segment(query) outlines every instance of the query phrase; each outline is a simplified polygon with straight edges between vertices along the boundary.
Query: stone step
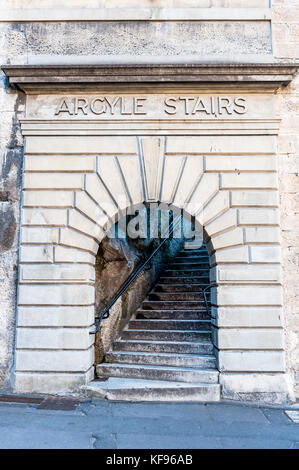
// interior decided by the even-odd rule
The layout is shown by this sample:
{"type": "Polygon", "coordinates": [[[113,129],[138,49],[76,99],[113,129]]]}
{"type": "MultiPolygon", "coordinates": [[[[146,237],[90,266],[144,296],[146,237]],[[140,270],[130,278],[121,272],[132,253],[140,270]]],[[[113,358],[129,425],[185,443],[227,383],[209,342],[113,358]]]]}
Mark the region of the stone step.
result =
{"type": "Polygon", "coordinates": [[[165,268],[167,270],[188,270],[209,271],[210,267],[209,263],[204,261],[190,263],[186,262],[176,262],[172,261],[172,262],[168,264],[165,268]]]}
{"type": "Polygon", "coordinates": [[[168,320],[146,319],[136,319],[129,322],[128,329],[157,330],[185,330],[189,331],[200,330],[210,330],[211,326],[211,320],[168,320]]]}
{"type": "Polygon", "coordinates": [[[216,367],[216,361],[211,336],[211,320],[206,311],[202,290],[209,284],[209,257],[204,246],[194,250],[184,250],[168,265],[156,284],[121,335],[121,338],[114,342],[110,351],[106,353],[105,362],[96,366],[96,373],[101,380],[83,387],[87,396],[100,396],[111,400],[136,401],[215,401],[220,400],[220,386],[218,382],[219,373],[216,367]]]}
{"type": "Polygon", "coordinates": [[[105,363],[122,363],[133,364],[156,365],[161,366],[184,367],[198,367],[206,369],[216,369],[216,359],[212,356],[189,354],[156,353],[142,352],[128,352],[114,350],[105,354],[105,363]]]}
{"type": "Polygon", "coordinates": [[[190,284],[195,284],[200,285],[204,288],[205,287],[210,283],[209,278],[210,277],[204,276],[205,277],[199,276],[191,276],[193,277],[187,276],[167,276],[162,274],[159,279],[158,281],[159,285],[164,284],[179,284],[183,283],[190,284]]]}
{"type": "Polygon", "coordinates": [[[213,346],[210,341],[206,340],[201,342],[175,341],[148,341],[138,339],[140,340],[118,340],[113,343],[113,350],[124,351],[140,352],[163,353],[173,353],[198,354],[213,355],[213,346]]]}
{"type": "Polygon", "coordinates": [[[209,270],[202,271],[201,269],[194,270],[183,269],[185,270],[176,269],[174,270],[168,269],[163,271],[162,275],[159,277],[180,277],[184,278],[193,277],[200,278],[209,281],[209,270]]]}
{"type": "Polygon", "coordinates": [[[96,366],[96,371],[97,377],[121,377],[141,379],[154,380],[189,382],[212,383],[217,383],[218,381],[219,371],[212,369],[186,368],[186,367],[154,366],[138,364],[139,365],[131,364],[119,364],[103,363],[96,366]]]}
{"type": "Polygon", "coordinates": [[[198,310],[146,310],[138,309],[136,313],[136,319],[175,319],[188,320],[192,319],[197,320],[210,320],[210,315],[206,313],[206,309],[198,310]]]}
{"type": "Polygon", "coordinates": [[[169,264],[167,268],[169,270],[184,270],[182,271],[191,270],[196,270],[202,272],[208,272],[209,270],[209,263],[204,262],[200,262],[186,263],[187,262],[182,263],[178,263],[172,262],[174,263],[169,264]]]}
{"type": "Polygon", "coordinates": [[[208,271],[210,268],[210,263],[207,261],[203,260],[193,261],[192,263],[184,259],[181,261],[176,261],[174,260],[165,267],[164,269],[170,269],[172,270],[177,269],[181,269],[196,270],[203,271],[201,270],[208,271]]]}
{"type": "Polygon", "coordinates": [[[205,244],[200,247],[201,248],[188,249],[184,249],[179,252],[178,255],[185,256],[191,255],[191,256],[195,254],[197,255],[199,253],[207,253],[206,245],[205,244]]]}
{"type": "MultiPolygon", "coordinates": [[[[174,283],[170,284],[166,283],[165,284],[161,283],[155,285],[154,290],[155,294],[157,292],[193,292],[202,293],[202,291],[205,287],[207,285],[200,284],[196,284],[180,283],[176,284],[174,283]]],[[[207,291],[207,294],[209,294],[209,291],[207,291]]]]}
{"type": "Polygon", "coordinates": [[[113,401],[136,402],[142,401],[151,402],[215,402],[220,400],[220,384],[214,384],[191,383],[177,382],[171,382],[117,378],[111,377],[105,381],[99,380],[95,380],[86,385],[81,388],[83,395],[87,397],[98,397],[113,401]]]}
{"type": "Polygon", "coordinates": [[[209,277],[209,269],[203,269],[200,267],[190,268],[184,267],[180,268],[180,267],[173,268],[170,266],[165,270],[164,270],[162,275],[167,276],[183,276],[181,277],[188,276],[209,277]]]}
{"type": "Polygon", "coordinates": [[[196,251],[197,250],[192,250],[188,252],[179,252],[175,258],[176,259],[202,258],[209,258],[209,256],[206,250],[196,251]]]}
{"type": "Polygon", "coordinates": [[[149,292],[148,298],[149,300],[168,301],[198,301],[203,302],[204,298],[202,293],[192,292],[158,292],[154,291],[150,293],[149,292]]]}
{"type": "Polygon", "coordinates": [[[184,248],[182,251],[186,253],[191,252],[207,252],[207,249],[205,244],[203,245],[200,243],[194,243],[194,240],[189,246],[184,248]]]}
{"type": "Polygon", "coordinates": [[[207,255],[202,255],[200,256],[188,256],[186,257],[182,256],[178,256],[172,261],[175,263],[185,264],[203,262],[209,262],[209,258],[211,258],[207,255]]]}
{"type": "Polygon", "coordinates": [[[178,310],[185,309],[196,309],[196,310],[204,308],[205,305],[203,300],[190,301],[184,300],[180,301],[178,300],[170,301],[162,300],[164,301],[154,300],[147,300],[142,302],[142,308],[143,310],[147,310],[178,309],[178,310]]]}
{"type": "Polygon", "coordinates": [[[124,330],[122,333],[121,338],[123,340],[140,340],[163,341],[185,341],[189,342],[193,341],[198,342],[206,342],[211,341],[211,331],[207,330],[203,331],[177,330],[147,330],[149,329],[137,330],[132,329],[128,330],[124,330]]]}

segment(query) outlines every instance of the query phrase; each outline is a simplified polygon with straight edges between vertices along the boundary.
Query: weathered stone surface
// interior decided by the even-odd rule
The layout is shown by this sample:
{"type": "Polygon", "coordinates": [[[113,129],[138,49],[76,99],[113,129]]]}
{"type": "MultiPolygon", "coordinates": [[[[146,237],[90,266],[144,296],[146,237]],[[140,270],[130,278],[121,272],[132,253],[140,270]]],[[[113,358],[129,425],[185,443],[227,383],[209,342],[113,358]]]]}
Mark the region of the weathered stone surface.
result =
{"type": "Polygon", "coordinates": [[[24,108],[24,94],[11,90],[5,77],[0,72],[0,106],[1,114],[0,137],[0,386],[8,387],[9,383],[9,371],[11,367],[14,341],[15,315],[17,263],[17,249],[19,225],[19,201],[21,185],[22,147],[23,142],[18,119],[24,108]]]}
{"type": "MultiPolygon", "coordinates": [[[[151,7],[172,7],[176,8],[189,7],[198,7],[198,0],[122,0],[121,6],[124,8],[133,8],[140,7],[144,8],[151,7]]],[[[232,8],[246,7],[249,8],[268,8],[268,0],[201,0],[200,5],[203,8],[219,7],[232,8]]],[[[73,0],[73,7],[80,8],[118,8],[120,5],[117,0],[73,0]]],[[[40,8],[39,0],[27,0],[24,4],[24,0],[14,0],[13,4],[14,8],[27,9],[40,8]]],[[[48,0],[46,7],[49,9],[68,8],[69,4],[67,0],[48,0]]],[[[4,8],[11,8],[11,0],[3,0],[2,4],[4,8]]],[[[280,4],[282,2],[278,0],[276,3],[280,4]]]]}
{"type": "Polygon", "coordinates": [[[280,351],[221,351],[218,358],[218,362],[220,371],[244,371],[242,370],[251,371],[257,371],[257,369],[261,372],[278,372],[276,371],[285,372],[285,364],[284,353],[280,351]]]}
{"type": "MultiPolygon", "coordinates": [[[[147,254],[151,253],[157,244],[155,240],[141,239],[137,240],[123,239],[113,239],[105,238],[100,245],[96,260],[96,286],[95,309],[97,313],[103,311],[112,300],[128,277],[139,264],[146,259],[147,254]]],[[[137,278],[127,292],[121,297],[110,311],[110,317],[102,323],[96,342],[96,363],[101,362],[104,353],[109,350],[113,341],[117,338],[128,321],[134,312],[141,303],[157,277],[163,265],[163,261],[175,254],[181,248],[181,242],[175,239],[172,243],[168,243],[141,274],[137,278]]]]}
{"type": "MultiPolygon", "coordinates": [[[[219,309],[218,327],[253,328],[285,327],[286,371],[298,383],[297,363],[298,305],[297,284],[293,281],[298,278],[298,165],[299,151],[298,128],[298,77],[291,84],[277,92],[274,99],[270,94],[252,94],[255,105],[250,111],[251,122],[238,124],[238,116],[234,116],[234,128],[230,122],[219,124],[213,119],[204,135],[168,135],[165,144],[165,176],[169,182],[161,194],[169,201],[183,195],[182,205],[191,197],[199,202],[193,213],[197,214],[206,205],[206,234],[212,238],[208,245],[211,254],[216,249],[211,261],[221,267],[219,282],[232,284],[241,281],[245,289],[237,291],[219,289],[219,301],[225,305],[219,309]],[[278,123],[258,123],[260,116],[265,118],[282,117],[276,150],[275,134],[278,123]],[[191,162],[190,154],[194,160],[203,157],[203,169],[190,165],[190,177],[181,171],[183,164],[186,170],[191,162]],[[263,291],[251,284],[279,284],[282,279],[284,296],[282,303],[278,285],[263,291]],[[263,265],[264,279],[254,279],[254,270],[263,265]],[[258,302],[246,316],[247,299],[258,302]],[[269,304],[264,303],[267,297],[273,305],[273,318],[269,317],[269,304]],[[283,277],[274,269],[282,261],[283,277]],[[283,303],[285,319],[283,324],[280,307],[283,303]],[[243,277],[237,273],[249,266],[243,277]],[[279,252],[279,231],[283,253],[279,252]],[[240,307],[240,323],[235,319],[240,307]],[[218,136],[211,133],[218,127],[218,136]]],[[[139,203],[143,197],[143,184],[148,181],[144,174],[135,186],[133,175],[139,175],[140,148],[134,134],[112,136],[96,135],[91,123],[87,130],[77,128],[78,135],[44,136],[42,127],[38,128],[39,135],[28,137],[26,164],[23,220],[21,257],[23,282],[27,283],[51,281],[54,287],[29,286],[27,295],[23,298],[24,283],[20,290],[20,299],[41,301],[41,289],[48,290],[53,303],[64,298],[69,302],[70,293],[80,301],[80,291],[92,286],[76,286],[77,292],[65,285],[55,286],[61,281],[68,283],[73,269],[73,281],[94,282],[92,268],[98,243],[104,235],[98,228],[108,221],[93,210],[101,201],[110,202],[109,215],[115,215],[117,210],[103,184],[115,195],[126,195],[139,203]],[[101,158],[105,155],[116,159],[111,167],[101,165],[101,158]],[[98,153],[98,171],[103,180],[95,172],[98,153]],[[76,209],[67,211],[74,202],[76,209]],[[121,168],[117,174],[110,169],[121,168]],[[76,190],[79,197],[73,199],[76,190]],[[67,164],[72,161],[72,170],[67,164]]],[[[205,0],[200,6],[220,15],[219,7],[242,9],[243,21],[235,19],[241,13],[231,9],[232,20],[169,20],[170,11],[162,11],[165,21],[155,17],[155,21],[135,23],[131,21],[47,22],[1,22],[0,54],[2,63],[59,63],[64,65],[71,61],[94,63],[132,62],[159,61],[164,57],[164,62],[234,61],[266,60],[270,58],[270,22],[266,13],[266,19],[248,19],[255,9],[268,8],[267,1],[205,0]]],[[[23,145],[18,119],[24,117],[24,94],[9,85],[1,74],[0,102],[1,118],[0,147],[0,310],[0,381],[7,386],[12,362],[16,290],[17,252],[20,214],[19,209],[23,145]]],[[[273,60],[298,58],[298,6],[294,0],[272,0],[273,60]]],[[[82,322],[76,309],[72,319],[68,303],[51,317],[51,308],[48,303],[43,307],[20,307],[20,326],[37,327],[91,327],[92,317],[88,306],[82,304],[82,322]]],[[[108,345],[112,328],[121,324],[143,294],[154,274],[148,271],[134,291],[112,311],[108,345]]],[[[258,392],[273,401],[291,396],[288,389],[281,390],[274,379],[265,375],[256,377],[258,392]]],[[[194,0],[154,1],[125,0],[122,7],[159,7],[176,8],[199,7],[194,0]]],[[[34,372],[30,375],[24,373],[17,375],[16,390],[48,390],[44,375],[34,372]]],[[[86,371],[72,378],[51,374],[48,391],[62,390],[85,382],[90,375],[86,371]]],[[[237,394],[241,375],[223,382],[226,396],[247,398],[254,382],[246,381],[237,394]]],[[[116,280],[109,285],[102,277],[100,292],[115,290],[122,278],[116,279],[120,268],[126,266],[130,257],[108,261],[115,266],[106,276],[116,280]]],[[[75,8],[109,8],[118,7],[114,1],[76,0],[75,8]]],[[[21,10],[39,8],[39,1],[22,2],[17,0],[12,5],[21,10]]],[[[65,1],[47,0],[45,7],[53,10],[68,7],[65,1]]],[[[46,100],[35,95],[32,101],[43,102],[42,118],[48,115],[46,100]]],[[[150,195],[160,196],[160,192],[151,179],[150,195]]],[[[4,0],[0,8],[11,9],[11,2],[4,0]]],[[[31,123],[25,132],[33,132],[31,123]]],[[[188,133],[195,131],[188,123],[188,133]]],[[[148,14],[158,14],[158,10],[151,10],[148,14]]]]}
{"type": "MultiPolygon", "coordinates": [[[[89,370],[93,357],[93,347],[86,349],[80,349],[73,351],[71,355],[68,350],[48,350],[44,351],[40,350],[39,352],[30,350],[21,350],[16,352],[16,369],[18,372],[29,371],[35,372],[37,368],[40,371],[48,371],[51,364],[52,372],[63,372],[68,369],[71,372],[81,372],[83,373],[89,370]]],[[[86,333],[86,337],[88,337],[88,330],[86,333]]]]}
{"type": "Polygon", "coordinates": [[[124,22],[97,22],[89,21],[87,29],[85,23],[80,21],[55,23],[18,23],[12,28],[6,23],[2,23],[1,28],[4,41],[10,45],[11,62],[18,64],[25,61],[32,64],[39,63],[61,63],[65,60],[75,63],[86,62],[94,63],[129,62],[134,58],[145,61],[159,61],[162,57],[167,61],[185,57],[190,57],[196,60],[200,54],[206,61],[211,53],[216,58],[234,59],[232,54],[234,38],[239,37],[237,56],[245,58],[260,57],[270,55],[270,25],[269,21],[237,21],[220,22],[216,21],[191,21],[186,22],[182,21],[174,21],[170,23],[159,21],[147,22],[143,21],[139,22],[128,21],[124,22]]]}
{"type": "MultiPolygon", "coordinates": [[[[16,392],[29,393],[35,392],[49,394],[55,394],[64,393],[66,389],[74,393],[80,386],[85,385],[93,379],[94,375],[93,367],[86,372],[82,373],[73,372],[73,374],[55,373],[50,373],[46,374],[42,373],[31,373],[17,372],[15,375],[15,388],[16,392]]],[[[32,361],[32,358],[29,358],[29,362],[32,361]]],[[[52,357],[48,358],[51,362],[52,357]]],[[[59,356],[58,361],[62,360],[59,356]]],[[[81,356],[81,351],[78,355],[81,356]]]]}
{"type": "Polygon", "coordinates": [[[222,391],[223,397],[230,399],[242,399],[246,401],[262,402],[267,403],[276,404],[288,402],[294,400],[294,394],[292,384],[288,375],[286,374],[276,374],[266,373],[268,374],[256,373],[247,374],[241,373],[223,373],[220,378],[220,382],[222,386],[222,391]]]}
{"type": "Polygon", "coordinates": [[[13,245],[16,236],[17,226],[17,222],[15,218],[15,214],[13,206],[9,203],[2,203],[0,206],[0,252],[5,252],[11,249],[13,245]]]}
{"type": "MultiPolygon", "coordinates": [[[[299,103],[298,96],[298,86],[299,82],[298,77],[277,96],[277,108],[282,118],[279,142],[279,184],[281,215],[281,222],[280,229],[282,240],[282,256],[284,279],[284,308],[286,320],[286,339],[287,367],[296,383],[298,384],[298,327],[299,298],[296,294],[297,287],[290,281],[299,277],[298,262],[299,245],[298,222],[299,201],[296,195],[298,191],[298,161],[299,151],[298,128],[299,103]]],[[[277,0],[273,0],[273,52],[276,59],[287,59],[298,60],[299,56],[298,39],[297,33],[299,24],[298,15],[298,3],[291,0],[285,0],[281,2],[277,0]]],[[[299,397],[298,385],[296,385],[296,396],[299,397]]]]}

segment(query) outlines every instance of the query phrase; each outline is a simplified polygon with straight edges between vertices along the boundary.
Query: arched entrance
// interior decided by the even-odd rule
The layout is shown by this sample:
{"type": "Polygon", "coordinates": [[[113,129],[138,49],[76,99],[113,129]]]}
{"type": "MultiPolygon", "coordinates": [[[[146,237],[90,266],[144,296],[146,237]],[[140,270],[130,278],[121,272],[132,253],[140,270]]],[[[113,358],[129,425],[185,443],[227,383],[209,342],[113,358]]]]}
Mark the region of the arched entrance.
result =
{"type": "Polygon", "coordinates": [[[26,119],[22,120],[22,130],[26,138],[20,248],[20,266],[15,371],[15,391],[60,392],[75,391],[92,379],[94,359],[93,337],[89,334],[94,322],[94,270],[95,256],[107,225],[119,211],[133,204],[158,201],[175,204],[191,213],[204,227],[209,239],[207,245],[212,265],[211,280],[218,285],[212,291],[214,343],[217,350],[221,384],[224,397],[281,401],[289,398],[291,389],[284,359],[278,200],[276,164],[276,136],[279,124],[274,112],[274,96],[263,89],[255,94],[260,79],[255,78],[255,88],[248,85],[230,87],[229,97],[224,86],[200,88],[180,85],[176,88],[141,86],[132,93],[131,88],[101,89],[101,99],[106,99],[107,104],[104,117],[99,111],[99,91],[89,90],[79,96],[72,88],[50,94],[28,94],[26,119]]]}
{"type": "Polygon", "coordinates": [[[99,266],[95,283],[97,320],[95,347],[95,364],[96,380],[83,389],[87,394],[115,400],[170,401],[178,400],[189,401],[219,401],[220,393],[219,377],[211,334],[211,322],[209,300],[209,258],[203,239],[202,228],[186,215],[165,205],[149,204],[147,208],[141,206],[119,221],[117,225],[102,242],[97,258],[99,266]],[[142,254],[142,261],[136,261],[137,255],[142,254]],[[101,302],[105,296],[106,302],[101,302]]]}

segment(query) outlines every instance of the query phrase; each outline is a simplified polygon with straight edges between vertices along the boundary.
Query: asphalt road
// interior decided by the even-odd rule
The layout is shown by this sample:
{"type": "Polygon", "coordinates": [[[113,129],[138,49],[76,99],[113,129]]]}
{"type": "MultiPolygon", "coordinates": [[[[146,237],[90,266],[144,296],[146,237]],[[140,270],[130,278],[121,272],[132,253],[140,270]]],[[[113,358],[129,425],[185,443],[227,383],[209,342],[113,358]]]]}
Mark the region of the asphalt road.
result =
{"type": "MultiPolygon", "coordinates": [[[[98,399],[93,399],[75,404],[71,410],[46,409],[35,403],[0,403],[0,449],[7,449],[197,449],[201,448],[208,449],[299,449],[299,426],[289,418],[284,409],[221,402],[212,404],[188,403],[113,403],[98,399]]],[[[288,408],[293,410],[295,419],[299,418],[299,405],[288,408]]]]}

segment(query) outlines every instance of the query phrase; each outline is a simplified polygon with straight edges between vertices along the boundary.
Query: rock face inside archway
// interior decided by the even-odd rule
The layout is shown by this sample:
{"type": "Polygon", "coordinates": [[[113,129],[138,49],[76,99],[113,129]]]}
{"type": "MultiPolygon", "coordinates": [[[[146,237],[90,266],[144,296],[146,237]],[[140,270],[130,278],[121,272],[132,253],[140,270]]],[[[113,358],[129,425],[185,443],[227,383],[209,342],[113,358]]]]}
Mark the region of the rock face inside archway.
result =
{"type": "Polygon", "coordinates": [[[278,189],[276,162],[276,136],[279,130],[279,117],[275,113],[275,89],[291,80],[292,67],[267,66],[219,67],[130,69],[125,76],[115,68],[110,71],[116,83],[108,86],[103,81],[109,72],[99,68],[92,70],[47,70],[39,70],[6,68],[12,82],[19,83],[27,93],[27,113],[21,127],[26,138],[21,232],[18,322],[15,368],[15,390],[49,392],[74,391],[94,377],[94,337],[88,333],[94,324],[95,258],[106,228],[121,210],[133,204],[159,201],[173,204],[191,213],[206,231],[212,270],[212,280],[217,286],[212,289],[214,337],[223,396],[277,402],[289,400],[292,394],[284,358],[280,253],[278,189]],[[153,85],[136,84],[148,81],[153,85]]]}

